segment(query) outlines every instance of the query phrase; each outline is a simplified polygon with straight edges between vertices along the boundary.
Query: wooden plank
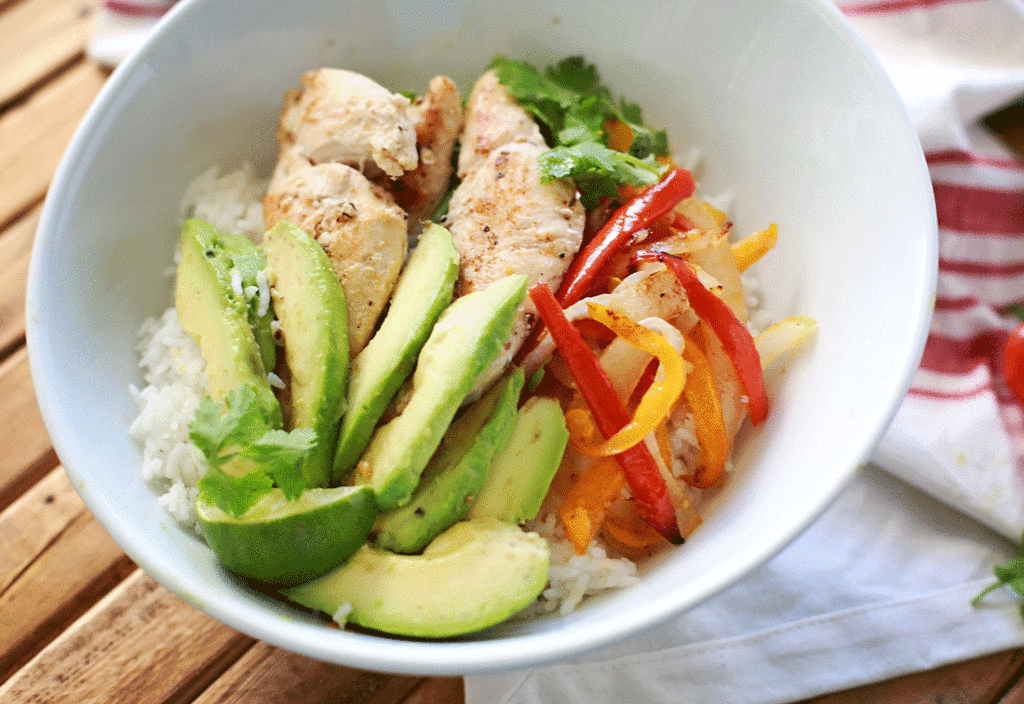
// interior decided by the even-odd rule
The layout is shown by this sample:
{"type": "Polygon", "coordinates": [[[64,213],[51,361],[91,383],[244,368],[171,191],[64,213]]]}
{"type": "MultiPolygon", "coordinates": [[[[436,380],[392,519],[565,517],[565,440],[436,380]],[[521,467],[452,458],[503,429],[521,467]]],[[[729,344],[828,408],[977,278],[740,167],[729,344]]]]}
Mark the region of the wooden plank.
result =
{"type": "Polygon", "coordinates": [[[84,50],[97,0],[22,0],[0,15],[0,64],[4,69],[0,74],[0,106],[4,105],[80,55],[84,50]]]}
{"type": "Polygon", "coordinates": [[[912,674],[884,682],[807,700],[804,704],[941,704],[960,701],[964,704],[992,704],[1024,663],[1024,650],[1010,650],[924,672],[912,674]]]}
{"type": "Polygon", "coordinates": [[[261,704],[310,704],[324,702],[335,704],[398,704],[423,679],[418,677],[396,676],[359,670],[322,662],[289,652],[261,642],[256,644],[195,700],[192,704],[246,704],[257,701],[261,704]]]}
{"type": "Polygon", "coordinates": [[[105,74],[99,67],[89,62],[82,62],[33,94],[22,104],[9,110],[0,117],[0,227],[42,199],[58,164],[77,126],[105,80],[105,74]]]}
{"type": "Polygon", "coordinates": [[[91,702],[131,702],[135,704],[152,704],[190,702],[255,643],[252,639],[207,617],[175,597],[138,569],[0,687],[0,702],[35,702],[51,704],[91,702]]]}
{"type": "Polygon", "coordinates": [[[15,222],[0,235],[0,360],[7,356],[22,339],[25,334],[25,290],[32,245],[39,220],[41,208],[36,208],[15,222]]]}
{"type": "Polygon", "coordinates": [[[1013,678],[1008,684],[1004,691],[999,693],[996,698],[983,704],[1024,704],[1024,666],[1018,669],[1013,678]]]}
{"type": "Polygon", "coordinates": [[[0,681],[18,668],[134,570],[134,566],[90,513],[84,509],[73,518],[52,543],[17,575],[0,596],[0,681]]]}
{"type": "Polygon", "coordinates": [[[4,545],[0,557],[0,595],[4,594],[11,585],[38,556],[65,531],[70,524],[86,509],[62,468],[56,468],[7,509],[0,514],[0,545],[4,545]]]}
{"type": "Polygon", "coordinates": [[[7,506],[58,463],[40,414],[31,380],[26,348],[21,348],[0,364],[0,398],[3,402],[0,406],[0,427],[4,431],[3,450],[0,454],[0,510],[7,506]]]}
{"type": "Polygon", "coordinates": [[[464,704],[465,699],[463,679],[459,677],[434,677],[426,680],[409,695],[401,704],[464,704]]]}

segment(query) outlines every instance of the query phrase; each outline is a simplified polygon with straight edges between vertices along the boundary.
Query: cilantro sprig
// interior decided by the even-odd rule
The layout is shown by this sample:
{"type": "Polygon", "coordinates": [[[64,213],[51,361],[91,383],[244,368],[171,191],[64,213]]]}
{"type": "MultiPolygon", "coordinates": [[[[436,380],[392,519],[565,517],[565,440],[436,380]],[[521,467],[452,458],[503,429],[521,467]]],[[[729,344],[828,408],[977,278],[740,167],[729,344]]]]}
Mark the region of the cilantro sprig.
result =
{"type": "Polygon", "coordinates": [[[201,403],[189,427],[191,440],[207,459],[210,468],[199,482],[200,498],[235,516],[240,516],[276,485],[280,488],[288,499],[297,498],[307,486],[298,469],[300,460],[316,444],[316,432],[310,429],[296,429],[289,432],[274,427],[276,414],[258,401],[256,392],[250,385],[242,384],[230,391],[223,405],[208,396],[201,403]]]}
{"type": "Polygon", "coordinates": [[[619,184],[650,185],[658,181],[668,168],[655,159],[668,154],[667,134],[662,130],[654,130],[644,125],[640,107],[623,99],[615,100],[608,88],[602,85],[596,68],[579,56],[569,57],[549,67],[543,72],[528,63],[509,59],[499,55],[491,62],[499,80],[520,105],[537,119],[552,149],[541,157],[541,177],[544,182],[567,177],[575,179],[580,190],[584,206],[589,209],[595,206],[600,196],[617,197],[619,184]],[[626,124],[633,133],[633,141],[627,153],[609,149],[605,122],[615,119],[626,124]]]}
{"type": "MultiPolygon", "coordinates": [[[[1022,536],[1018,556],[994,567],[994,572],[997,580],[982,591],[971,601],[972,605],[977,606],[990,593],[1004,586],[1008,586],[1020,595],[1024,596],[1024,536],[1022,536]]],[[[1024,619],[1024,601],[1021,605],[1021,614],[1024,619]]]]}

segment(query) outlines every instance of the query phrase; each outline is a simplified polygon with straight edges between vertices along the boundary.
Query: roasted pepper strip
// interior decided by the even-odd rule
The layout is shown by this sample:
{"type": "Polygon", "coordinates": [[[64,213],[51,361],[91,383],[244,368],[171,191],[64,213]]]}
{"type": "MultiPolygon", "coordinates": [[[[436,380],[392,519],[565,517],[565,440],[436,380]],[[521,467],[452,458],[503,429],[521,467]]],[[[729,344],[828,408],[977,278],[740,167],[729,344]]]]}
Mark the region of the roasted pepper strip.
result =
{"type": "Polygon", "coordinates": [[[733,244],[731,248],[738,270],[742,273],[774,247],[778,236],[778,229],[776,223],[771,223],[769,227],[764,230],[756,232],[733,244]]]}
{"type": "Polygon", "coordinates": [[[750,332],[736,317],[725,303],[701,283],[691,265],[681,258],[662,252],[641,252],[634,257],[634,262],[655,261],[664,263],[674,273],[686,292],[690,306],[702,320],[706,321],[721,342],[736,371],[747,398],[747,406],[752,424],[756,425],[764,421],[768,412],[768,401],[764,386],[763,374],[759,356],[750,332]]]}
{"type": "MultiPolygon", "coordinates": [[[[591,410],[602,434],[608,438],[629,423],[630,416],[595,355],[565,316],[561,307],[546,284],[542,282],[535,285],[529,290],[529,295],[569,367],[579,389],[591,410]]],[[[641,443],[616,456],[639,506],[641,514],[648,523],[669,540],[676,543],[681,541],[673,507],[663,478],[647,446],[641,443]]]]}
{"type": "Polygon", "coordinates": [[[608,506],[621,492],[622,487],[626,482],[621,467],[612,458],[603,458],[590,465],[566,496],[559,510],[559,516],[565,528],[567,537],[572,542],[576,552],[581,555],[585,553],[587,548],[602,526],[608,506]]]}
{"type": "Polygon", "coordinates": [[[685,375],[681,357],[664,337],[601,305],[587,302],[591,318],[603,324],[634,347],[657,358],[664,373],[663,380],[654,382],[644,394],[633,416],[627,425],[598,445],[588,446],[578,446],[584,454],[595,456],[609,456],[618,454],[642,441],[668,415],[684,388],[685,375]]]}
{"type": "Polygon", "coordinates": [[[627,243],[632,235],[672,209],[678,203],[693,193],[695,186],[692,176],[688,170],[677,168],[670,171],[658,182],[619,208],[577,256],[573,261],[558,291],[557,298],[563,309],[586,296],[609,259],[627,243]]]}
{"type": "Polygon", "coordinates": [[[684,478],[690,485],[699,488],[709,488],[717,482],[723,472],[728,453],[728,442],[720,397],[708,359],[701,349],[691,340],[687,339],[683,357],[692,367],[686,381],[683,394],[694,415],[696,436],[702,451],[699,464],[693,475],[684,478]]]}

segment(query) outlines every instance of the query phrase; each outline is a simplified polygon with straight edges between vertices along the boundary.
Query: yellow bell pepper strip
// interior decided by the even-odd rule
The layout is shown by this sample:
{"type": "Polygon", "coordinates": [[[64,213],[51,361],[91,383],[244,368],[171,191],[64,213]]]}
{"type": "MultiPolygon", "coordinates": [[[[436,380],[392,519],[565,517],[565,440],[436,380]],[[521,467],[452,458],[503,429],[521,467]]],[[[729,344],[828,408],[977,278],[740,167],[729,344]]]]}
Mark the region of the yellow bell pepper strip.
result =
{"type": "Polygon", "coordinates": [[[759,355],[751,333],[720,298],[706,288],[699,280],[692,266],[682,258],[663,252],[642,252],[633,257],[636,262],[657,261],[665,264],[675,275],[686,292],[689,303],[700,319],[705,320],[721,342],[735,369],[747,399],[747,408],[752,424],[757,425],[766,419],[769,407],[759,355]]]}
{"type": "Polygon", "coordinates": [[[590,465],[583,473],[579,480],[567,494],[559,511],[559,516],[564,526],[567,536],[572,543],[577,554],[583,555],[604,522],[607,507],[619,496],[626,481],[622,470],[616,461],[610,458],[603,458],[590,465]]]}
{"type": "Polygon", "coordinates": [[[670,171],[658,182],[619,208],[576,257],[571,264],[559,289],[557,299],[564,309],[585,297],[598,281],[609,259],[627,244],[633,235],[670,210],[682,200],[693,193],[695,184],[691,173],[685,169],[677,168],[670,171]]]}
{"type": "Polygon", "coordinates": [[[691,365],[683,394],[694,415],[695,423],[695,433],[702,451],[700,461],[693,475],[683,477],[687,483],[698,488],[709,488],[717,482],[723,472],[729,449],[720,396],[706,354],[688,337],[682,357],[691,365]]]}
{"type": "Polygon", "coordinates": [[[778,229],[776,224],[772,223],[767,229],[753,233],[732,245],[731,249],[739,271],[743,272],[770,250],[777,243],[778,229]]]}
{"type": "Polygon", "coordinates": [[[603,305],[587,302],[591,318],[603,324],[636,348],[656,357],[665,373],[662,381],[655,381],[644,394],[633,416],[626,425],[598,446],[580,447],[582,453],[593,456],[607,456],[616,455],[639,443],[665,419],[683,391],[685,375],[682,359],[669,342],[662,336],[613,311],[603,305]]]}
{"type": "MultiPolygon", "coordinates": [[[[546,284],[542,282],[530,288],[528,294],[567,364],[603,435],[609,438],[629,422],[630,416],[595,355],[566,317],[563,310],[546,284]]],[[[678,544],[682,540],[664,479],[646,444],[640,443],[616,456],[645,520],[670,541],[678,544]]]]}
{"type": "Polygon", "coordinates": [[[762,369],[766,370],[783,353],[800,345],[816,330],[816,323],[813,319],[806,316],[793,316],[777,322],[766,329],[757,336],[754,341],[762,363],[762,369]]]}

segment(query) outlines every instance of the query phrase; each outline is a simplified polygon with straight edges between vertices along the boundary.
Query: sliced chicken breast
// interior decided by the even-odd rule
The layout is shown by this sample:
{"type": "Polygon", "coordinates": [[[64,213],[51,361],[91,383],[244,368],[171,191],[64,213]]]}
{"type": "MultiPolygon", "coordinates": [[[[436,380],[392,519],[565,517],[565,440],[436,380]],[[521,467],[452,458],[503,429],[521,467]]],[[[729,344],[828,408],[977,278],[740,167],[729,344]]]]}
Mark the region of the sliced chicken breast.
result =
{"type": "Polygon", "coordinates": [[[462,101],[457,87],[447,76],[437,76],[430,81],[427,91],[416,99],[408,108],[407,113],[415,129],[418,154],[418,165],[414,170],[408,171],[395,182],[378,181],[394,194],[397,203],[407,211],[411,230],[417,231],[421,228],[422,222],[432,217],[446,192],[453,172],[452,155],[463,121],[462,101]]]}
{"type": "Polygon", "coordinates": [[[282,221],[290,222],[312,235],[328,254],[345,292],[348,315],[350,353],[352,357],[362,350],[372,335],[378,318],[388,302],[406,255],[408,245],[406,215],[387,192],[354,168],[341,164],[330,163],[303,168],[271,185],[264,202],[264,214],[267,229],[282,221]]]}
{"type": "MultiPolygon", "coordinates": [[[[566,270],[581,245],[585,211],[577,199],[575,184],[564,180],[541,184],[537,158],[547,148],[528,142],[513,142],[495,150],[471,171],[454,192],[449,207],[447,222],[462,261],[456,296],[482,289],[511,273],[528,274],[529,286],[543,280],[556,290],[566,270]]],[[[481,389],[496,377],[516,353],[536,322],[536,309],[528,298],[520,306],[512,335],[499,358],[478,385],[481,389]]]]}
{"type": "Polygon", "coordinates": [[[285,178],[299,166],[333,162],[351,165],[370,176],[383,173],[392,178],[397,178],[417,167],[416,129],[407,114],[410,103],[408,98],[390,91],[363,75],[342,69],[322,68],[302,75],[303,87],[288,92],[278,128],[278,139],[282,153],[272,182],[285,178]]]}
{"type": "Polygon", "coordinates": [[[496,72],[492,70],[483,74],[474,85],[466,105],[464,130],[462,135],[458,166],[458,176],[463,179],[478,164],[488,157],[492,151],[509,143],[525,141],[544,148],[545,143],[538,127],[529,114],[518,105],[515,100],[499,82],[496,72]]]}

